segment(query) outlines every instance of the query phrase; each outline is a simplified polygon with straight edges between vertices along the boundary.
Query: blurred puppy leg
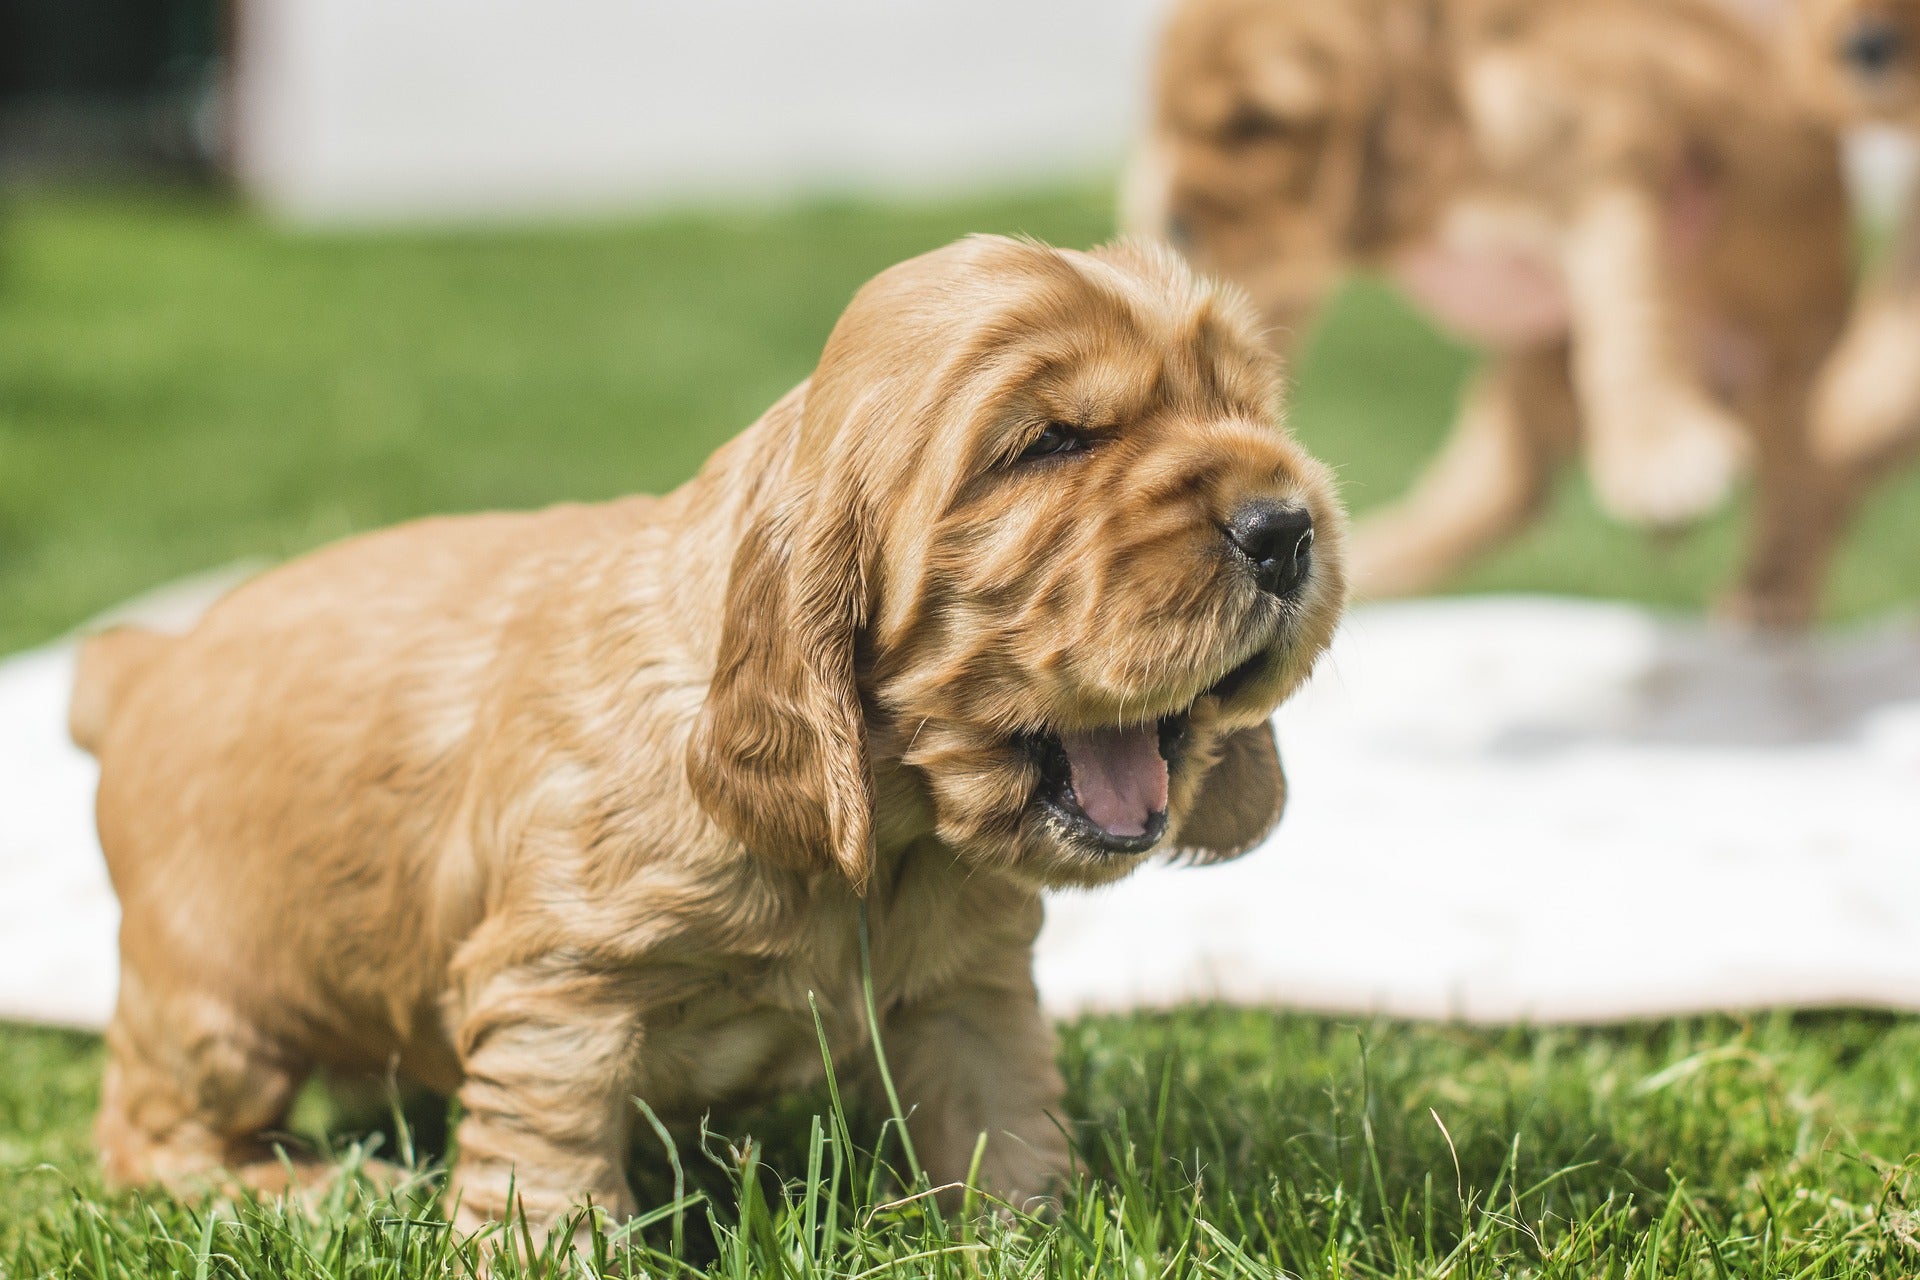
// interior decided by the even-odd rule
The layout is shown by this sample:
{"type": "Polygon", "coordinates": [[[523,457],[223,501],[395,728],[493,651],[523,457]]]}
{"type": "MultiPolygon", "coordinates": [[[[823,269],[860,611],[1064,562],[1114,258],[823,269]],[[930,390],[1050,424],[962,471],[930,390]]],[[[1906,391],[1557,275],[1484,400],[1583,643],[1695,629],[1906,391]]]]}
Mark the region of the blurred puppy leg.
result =
{"type": "Polygon", "coordinates": [[[1733,592],[1722,601],[1720,613],[1732,621],[1757,628],[1794,629],[1809,625],[1818,613],[1822,590],[1864,489],[1855,474],[1818,462],[1809,446],[1807,413],[1811,398],[1811,372],[1800,377],[1792,368],[1780,368],[1757,389],[1744,407],[1758,434],[1748,548],[1741,573],[1733,592]]]}
{"type": "Polygon", "coordinates": [[[1364,599],[1417,594],[1441,584],[1470,561],[1532,522],[1549,495],[1554,473],[1574,453],[1580,420],[1571,385],[1568,347],[1557,345],[1499,356],[1470,389],[1450,440],[1407,497],[1359,523],[1353,549],[1355,592],[1364,599]]]}
{"type": "Polygon", "coordinates": [[[1821,383],[1814,413],[1815,448],[1822,462],[1869,479],[1895,465],[1920,445],[1920,296],[1886,293],[1864,299],[1821,383]]]}
{"type": "Polygon", "coordinates": [[[1606,187],[1584,201],[1566,237],[1565,260],[1575,335],[1575,376],[1586,430],[1585,452],[1600,505],[1621,520],[1658,526],[1687,524],[1724,502],[1748,452],[1744,427],[1712,400],[1697,378],[1683,336],[1680,307],[1667,280],[1670,270],[1663,247],[1668,216],[1657,198],[1623,182],[1606,187]]]}
{"type": "Polygon", "coordinates": [[[173,988],[158,996],[132,964],[123,963],[121,991],[106,1037],[108,1060],[94,1135],[108,1182],[115,1185],[161,1184],[181,1194],[231,1189],[232,1179],[257,1190],[276,1192],[287,1188],[286,1168],[265,1133],[281,1124],[307,1072],[305,1066],[291,1061],[224,1001],[212,995],[173,988]]]}
{"type": "Polygon", "coordinates": [[[1908,195],[1907,214],[1886,275],[1861,302],[1825,373],[1815,399],[1814,418],[1815,451],[1823,463],[1837,467],[1866,485],[1920,449],[1920,187],[1908,195]]]}
{"type": "MultiPolygon", "coordinates": [[[[965,985],[926,1002],[910,1004],[887,1015],[883,1028],[884,1042],[918,1155],[933,1186],[953,1188],[965,1181],[982,1134],[986,1141],[977,1178],[979,1191],[1020,1208],[1061,1189],[1070,1168],[1061,1115],[1064,1084],[1057,1068],[1054,1034],[1040,1007],[1025,955],[985,963],[965,985]]],[[[960,1195],[950,1189],[944,1198],[956,1203],[960,1195]]]]}

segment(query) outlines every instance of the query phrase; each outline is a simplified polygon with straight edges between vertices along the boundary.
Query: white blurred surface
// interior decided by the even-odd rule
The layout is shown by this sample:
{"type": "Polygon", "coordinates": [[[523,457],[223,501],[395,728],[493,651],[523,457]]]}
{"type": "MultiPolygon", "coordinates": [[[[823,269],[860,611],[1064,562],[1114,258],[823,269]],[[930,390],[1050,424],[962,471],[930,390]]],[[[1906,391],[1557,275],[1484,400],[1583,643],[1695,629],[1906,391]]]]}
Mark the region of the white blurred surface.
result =
{"type": "Polygon", "coordinates": [[[899,192],[1097,174],[1116,167],[1144,107],[1146,63],[1162,0],[246,0],[237,32],[235,139],[242,182],[272,207],[303,220],[346,221],[579,213],[693,199],[848,190],[899,192]]]}
{"type": "MultiPolygon", "coordinates": [[[[1117,169],[1145,114],[1151,52],[1168,0],[244,0],[237,23],[232,132],[240,181],[269,207],[300,221],[350,223],[598,214],[689,202],[832,192],[911,194],[1104,175],[1117,169]]],[[[1849,141],[1850,173],[1865,217],[1886,220],[1907,193],[1915,167],[1915,148],[1893,130],[1865,129],[1849,141]]]]}
{"type": "Polygon", "coordinates": [[[1040,988],[1057,1013],[1162,1005],[1201,997],[1323,1010],[1485,1021],[1594,1021],[1720,1008],[1852,1004],[1920,1009],[1920,625],[1903,621],[1794,644],[1740,638],[1624,605],[1517,598],[1408,603],[1356,611],[1321,676],[1278,717],[1292,788],[1290,812],[1270,844],[1237,863],[1211,868],[1152,868],[1111,891],[1055,899],[1039,963],[1040,988]]]}
{"type": "MultiPolygon", "coordinates": [[[[93,798],[98,770],[91,758],[72,744],[65,729],[74,669],[74,646],[68,642],[0,661],[0,1018],[90,1028],[104,1026],[116,991],[118,913],[94,831],[93,798]]],[[[102,616],[97,625],[129,620],[166,631],[183,630],[222,594],[261,567],[250,562],[187,579],[134,599],[102,616]]]]}
{"type": "MultiPolygon", "coordinates": [[[[1746,640],[1625,606],[1519,597],[1397,604],[1355,611],[1321,675],[1279,718],[1294,794],[1277,838],[1238,863],[1208,869],[1153,867],[1113,890],[1055,897],[1038,964],[1042,994],[1057,1014],[1213,999],[1331,1011],[1490,1020],[1600,1020],[1735,1006],[1854,1004],[1920,1009],[1920,624],[1896,621],[1793,645],[1746,640]]],[[[0,1017],[98,1027],[111,1009],[116,917],[91,824],[94,767],[63,733],[72,655],[59,645],[0,663],[0,1017]]],[[[143,618],[176,624],[234,580],[226,573],[184,584],[131,609],[143,618]]]]}
{"type": "Polygon", "coordinates": [[[1920,144],[1910,132],[1890,126],[1867,126],[1850,132],[1846,138],[1845,160],[1848,181],[1860,218],[1869,226],[1884,226],[1897,222],[1907,211],[1920,178],[1920,144]]]}

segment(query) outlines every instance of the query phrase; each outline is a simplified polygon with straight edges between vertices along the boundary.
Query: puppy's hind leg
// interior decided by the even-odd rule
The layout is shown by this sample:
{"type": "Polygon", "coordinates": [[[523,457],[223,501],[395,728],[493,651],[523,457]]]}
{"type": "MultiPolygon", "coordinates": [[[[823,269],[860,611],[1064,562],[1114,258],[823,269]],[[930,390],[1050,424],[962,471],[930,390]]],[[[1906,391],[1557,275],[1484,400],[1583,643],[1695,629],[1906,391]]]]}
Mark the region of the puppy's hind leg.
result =
{"type": "Polygon", "coordinates": [[[1737,623],[1760,628],[1799,629],[1815,620],[1828,574],[1867,487],[1864,476],[1854,470],[1821,463],[1813,457],[1806,432],[1807,382],[1776,379],[1768,392],[1757,397],[1750,414],[1760,430],[1748,548],[1742,572],[1733,593],[1722,602],[1721,613],[1737,623]]]}
{"type": "Polygon", "coordinates": [[[108,1059],[94,1135],[107,1181],[116,1185],[158,1184],[181,1193],[231,1189],[230,1176],[256,1190],[284,1190],[284,1164],[267,1134],[281,1124],[308,1070],[219,997],[199,992],[171,990],[163,994],[143,983],[136,965],[123,964],[120,995],[106,1038],[108,1059]]]}
{"type": "Polygon", "coordinates": [[[1563,343],[1544,348],[1495,357],[1468,393],[1451,438],[1407,498],[1361,521],[1354,538],[1352,558],[1356,597],[1376,599],[1416,594],[1440,585],[1474,559],[1531,523],[1549,495],[1554,473],[1575,452],[1579,418],[1572,390],[1569,351],[1563,343]]]}

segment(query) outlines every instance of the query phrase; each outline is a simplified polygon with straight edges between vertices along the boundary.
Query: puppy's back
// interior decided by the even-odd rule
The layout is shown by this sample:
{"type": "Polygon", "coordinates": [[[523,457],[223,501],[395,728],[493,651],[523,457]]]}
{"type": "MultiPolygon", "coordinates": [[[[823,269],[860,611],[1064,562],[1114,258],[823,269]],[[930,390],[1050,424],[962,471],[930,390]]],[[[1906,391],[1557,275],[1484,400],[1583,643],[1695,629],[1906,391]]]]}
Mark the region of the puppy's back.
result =
{"type": "Polygon", "coordinates": [[[243,584],[181,637],[110,633],[93,648],[74,710],[76,729],[100,756],[99,834],[123,912],[122,955],[150,981],[248,1002],[277,1035],[329,1043],[329,1058],[382,1062],[418,1022],[487,880],[470,853],[476,794],[473,760],[491,724],[541,700],[506,672],[531,668],[558,687],[568,684],[570,609],[585,608],[645,521],[643,506],[617,505],[431,519],[345,540],[243,584]],[[502,663],[506,651],[552,653],[551,661],[502,663]]]}

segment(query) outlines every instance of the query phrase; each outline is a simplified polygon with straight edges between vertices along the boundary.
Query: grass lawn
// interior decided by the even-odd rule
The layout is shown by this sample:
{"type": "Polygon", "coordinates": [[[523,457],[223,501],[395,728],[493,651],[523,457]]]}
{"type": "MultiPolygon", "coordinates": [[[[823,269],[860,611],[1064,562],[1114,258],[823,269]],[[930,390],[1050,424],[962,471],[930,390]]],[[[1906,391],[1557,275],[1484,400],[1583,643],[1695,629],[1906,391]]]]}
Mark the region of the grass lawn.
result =
{"type": "MultiPolygon", "coordinates": [[[[286,235],[204,199],[38,196],[0,221],[0,652],[46,640],[133,591],[244,556],[284,556],[346,533],[425,512],[594,498],[672,485],[806,373],[834,317],[858,283],[886,264],[970,230],[1024,231],[1067,244],[1091,244],[1110,229],[1102,191],[920,208],[838,205],[558,231],[354,236],[286,235]]],[[[1082,1020],[1064,1029],[1064,1057],[1088,1184],[1052,1219],[939,1222],[872,1171],[877,1118],[835,1116],[822,1096],[712,1122],[734,1140],[677,1135],[688,1184],[676,1215],[670,1161],[657,1149],[642,1152],[637,1177],[662,1216],[610,1248],[620,1266],[662,1273],[679,1265],[727,1276],[1219,1275],[1505,1277],[1920,1276],[1920,1021],[1852,1015],[1720,1019],[1603,1031],[1484,1032],[1197,1009],[1180,1015],[1082,1020]]],[[[317,1218],[266,1205],[221,1218],[165,1199],[101,1195],[85,1148],[100,1051],[89,1037],[0,1027],[0,1276],[465,1275],[467,1258],[433,1225],[431,1113],[420,1128],[426,1184],[382,1200],[349,1183],[317,1218]]],[[[1297,372],[1293,420],[1363,508],[1397,493],[1435,446],[1468,363],[1376,290],[1350,292],[1297,372]]],[[[1551,520],[1459,584],[1462,589],[1571,590],[1694,607],[1725,577],[1739,541],[1735,516],[1663,545],[1606,525],[1572,476],[1551,520]]],[[[1920,474],[1887,488],[1862,526],[1831,594],[1836,616],[1856,617],[1920,598],[1920,474]]],[[[301,1123],[347,1144],[366,1128],[316,1093],[301,1123]]]]}

